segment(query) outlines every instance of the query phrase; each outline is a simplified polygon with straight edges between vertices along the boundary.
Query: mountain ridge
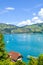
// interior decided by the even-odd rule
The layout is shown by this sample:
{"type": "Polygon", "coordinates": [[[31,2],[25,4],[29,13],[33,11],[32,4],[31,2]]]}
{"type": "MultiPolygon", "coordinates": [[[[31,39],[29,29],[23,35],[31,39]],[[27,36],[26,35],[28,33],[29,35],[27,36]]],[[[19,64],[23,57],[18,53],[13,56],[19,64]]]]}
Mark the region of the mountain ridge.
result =
{"type": "Polygon", "coordinates": [[[0,32],[3,33],[43,33],[43,23],[41,23],[30,25],[26,25],[21,27],[15,26],[17,25],[8,24],[0,23],[0,32]]]}

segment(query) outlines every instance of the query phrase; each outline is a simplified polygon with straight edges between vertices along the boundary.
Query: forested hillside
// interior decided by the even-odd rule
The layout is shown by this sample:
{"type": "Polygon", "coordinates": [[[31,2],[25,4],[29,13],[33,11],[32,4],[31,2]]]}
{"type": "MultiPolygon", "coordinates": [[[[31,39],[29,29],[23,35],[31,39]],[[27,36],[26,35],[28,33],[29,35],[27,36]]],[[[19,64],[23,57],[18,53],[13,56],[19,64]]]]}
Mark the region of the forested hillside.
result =
{"type": "Polygon", "coordinates": [[[43,33],[43,23],[41,23],[39,24],[27,25],[22,27],[14,26],[16,25],[4,24],[0,24],[0,32],[3,33],[43,33]]]}

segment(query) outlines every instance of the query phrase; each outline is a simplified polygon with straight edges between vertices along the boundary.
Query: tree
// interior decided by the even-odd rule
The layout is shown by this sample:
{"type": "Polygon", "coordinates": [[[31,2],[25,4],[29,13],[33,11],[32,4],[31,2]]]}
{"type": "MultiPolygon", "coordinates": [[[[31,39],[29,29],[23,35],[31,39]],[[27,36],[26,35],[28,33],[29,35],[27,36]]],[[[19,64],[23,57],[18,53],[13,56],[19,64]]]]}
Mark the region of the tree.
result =
{"type": "Polygon", "coordinates": [[[7,54],[4,48],[5,46],[3,39],[3,35],[1,33],[0,35],[0,60],[3,60],[7,58],[7,54]]]}
{"type": "Polygon", "coordinates": [[[31,56],[30,59],[29,63],[27,64],[30,65],[37,65],[37,59],[31,56]]]}
{"type": "Polygon", "coordinates": [[[39,56],[38,61],[38,65],[43,65],[43,54],[39,56]]]}
{"type": "Polygon", "coordinates": [[[17,65],[27,65],[22,61],[18,61],[14,64],[17,65]]]}

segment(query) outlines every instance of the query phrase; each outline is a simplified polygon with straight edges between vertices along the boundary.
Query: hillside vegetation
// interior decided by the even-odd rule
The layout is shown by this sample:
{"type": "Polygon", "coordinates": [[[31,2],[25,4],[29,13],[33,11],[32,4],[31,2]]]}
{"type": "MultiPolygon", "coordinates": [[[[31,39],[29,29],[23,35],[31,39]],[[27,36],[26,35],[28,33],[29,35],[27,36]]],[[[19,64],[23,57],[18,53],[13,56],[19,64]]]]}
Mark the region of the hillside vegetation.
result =
{"type": "Polygon", "coordinates": [[[43,23],[38,24],[28,25],[22,27],[14,26],[16,25],[5,24],[1,23],[0,26],[0,32],[3,33],[43,33],[43,23]]]}

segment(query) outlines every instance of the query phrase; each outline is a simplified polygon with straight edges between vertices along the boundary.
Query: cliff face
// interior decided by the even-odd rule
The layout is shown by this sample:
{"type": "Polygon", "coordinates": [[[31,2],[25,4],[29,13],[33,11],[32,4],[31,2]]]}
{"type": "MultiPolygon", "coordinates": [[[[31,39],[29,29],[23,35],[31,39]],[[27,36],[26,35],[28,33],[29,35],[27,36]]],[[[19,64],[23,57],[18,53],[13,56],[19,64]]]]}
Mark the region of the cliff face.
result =
{"type": "Polygon", "coordinates": [[[28,25],[22,27],[14,26],[16,25],[5,24],[1,23],[3,24],[0,23],[0,32],[3,33],[43,33],[43,23],[38,24],[28,25]]]}

